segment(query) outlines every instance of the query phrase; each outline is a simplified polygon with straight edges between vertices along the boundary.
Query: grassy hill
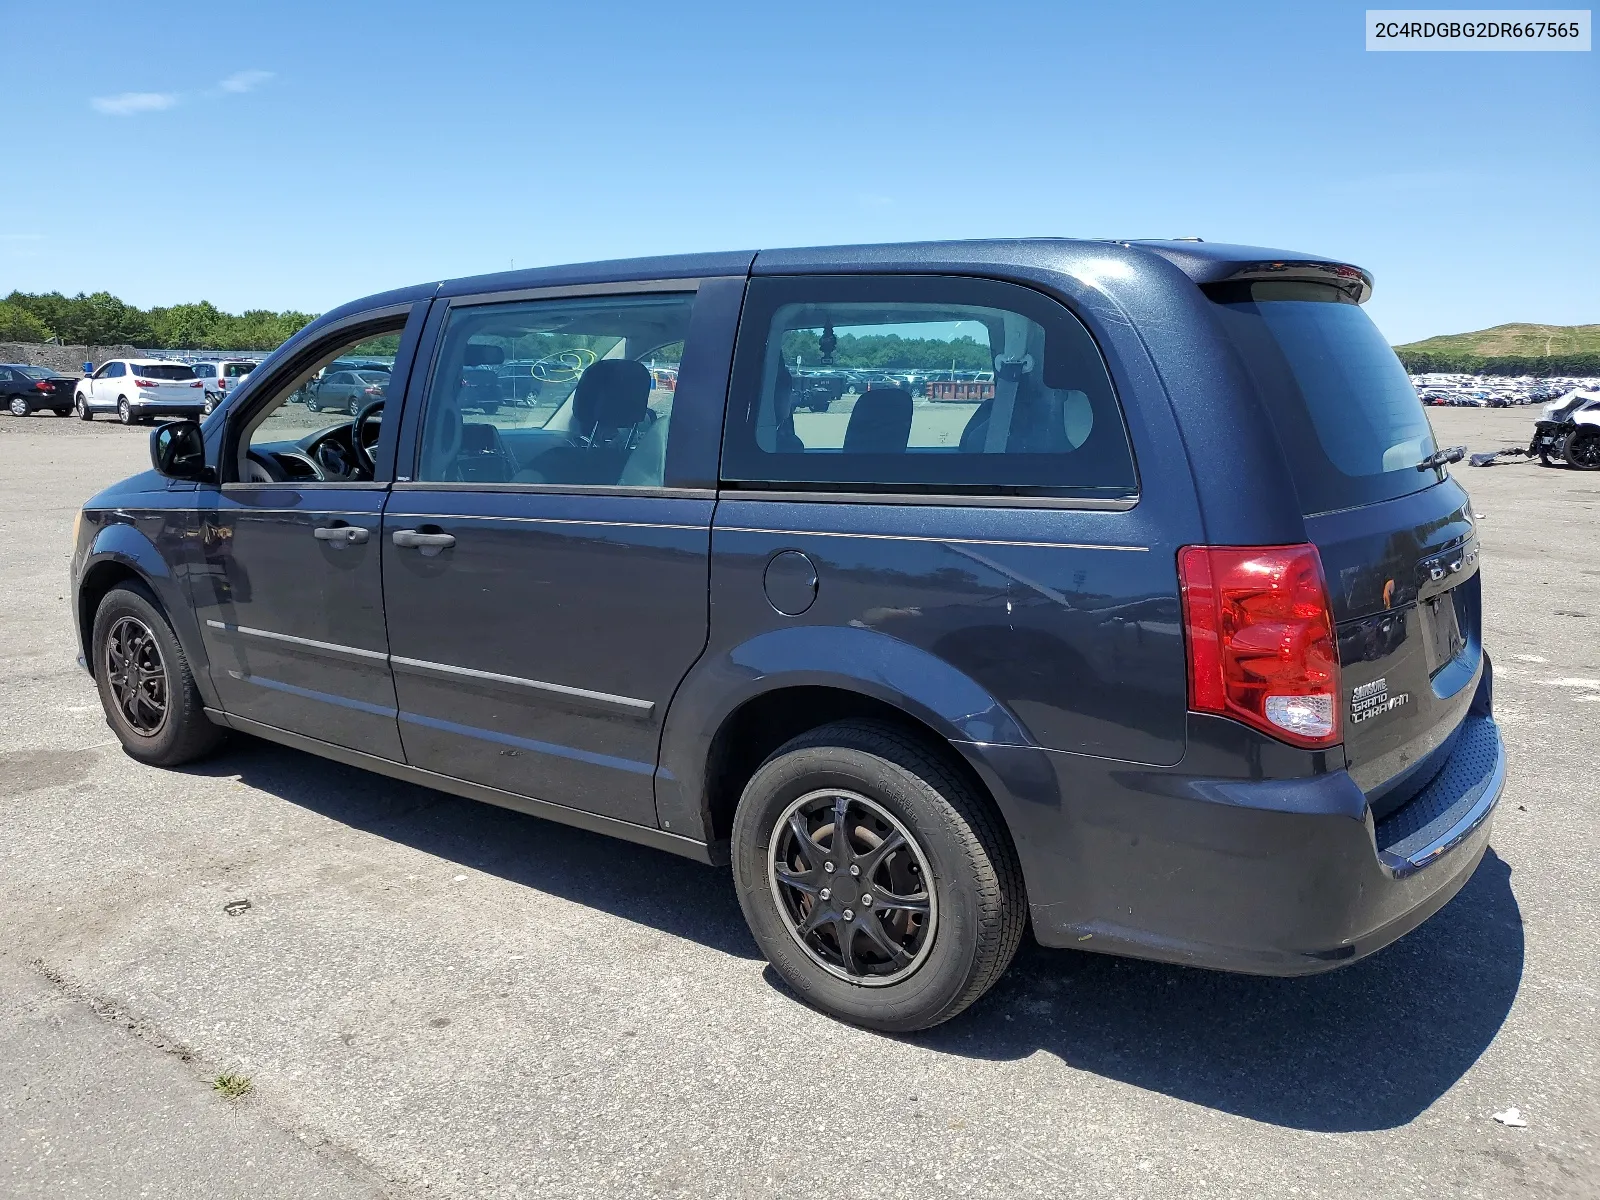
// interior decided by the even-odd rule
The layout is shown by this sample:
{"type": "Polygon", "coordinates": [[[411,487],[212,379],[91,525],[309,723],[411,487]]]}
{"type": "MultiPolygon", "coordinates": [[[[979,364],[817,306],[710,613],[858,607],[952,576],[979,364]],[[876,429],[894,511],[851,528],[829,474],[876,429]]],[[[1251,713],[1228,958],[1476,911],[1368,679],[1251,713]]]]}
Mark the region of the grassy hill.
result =
{"type": "Polygon", "coordinates": [[[1560,326],[1512,323],[1470,333],[1438,336],[1394,347],[1407,369],[1414,371],[1457,371],[1506,375],[1584,375],[1600,373],[1600,325],[1560,326]]]}
{"type": "Polygon", "coordinates": [[[1552,326],[1521,323],[1511,323],[1476,332],[1437,336],[1395,347],[1397,351],[1484,357],[1541,357],[1600,352],[1600,324],[1576,326],[1552,326]]]}

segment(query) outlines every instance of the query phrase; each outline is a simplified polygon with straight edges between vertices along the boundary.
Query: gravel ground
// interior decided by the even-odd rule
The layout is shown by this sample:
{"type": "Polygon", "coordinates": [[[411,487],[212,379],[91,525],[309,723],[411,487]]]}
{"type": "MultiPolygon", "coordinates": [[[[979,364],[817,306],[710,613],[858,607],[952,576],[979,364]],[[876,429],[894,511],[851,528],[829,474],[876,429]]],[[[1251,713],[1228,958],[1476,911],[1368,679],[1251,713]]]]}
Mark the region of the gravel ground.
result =
{"type": "MultiPolygon", "coordinates": [[[[1600,1193],[1600,1048],[1595,753],[1600,731],[1600,476],[1519,464],[1461,472],[1483,517],[1487,618],[1512,773],[1489,855],[1465,891],[1425,926],[1374,958],[1314,980],[1252,979],[1029,947],[992,995],[939,1031],[897,1040],[840,1026],[795,1003],[773,980],[743,928],[727,873],[243,740],[214,760],[180,773],[148,770],[120,754],[73,655],[65,577],[72,510],[88,493],[146,464],[146,431],[39,417],[0,421],[0,575],[6,586],[0,661],[0,909],[0,1193],[9,1196],[868,1196],[1594,1196],[1600,1193]],[[207,1081],[223,1071],[248,1075],[255,1090],[229,1103],[207,1081]],[[1491,1118],[1512,1105],[1529,1126],[1509,1129],[1491,1118]]],[[[1430,410],[1444,442],[1486,449],[1526,440],[1530,411],[1430,410]]]]}

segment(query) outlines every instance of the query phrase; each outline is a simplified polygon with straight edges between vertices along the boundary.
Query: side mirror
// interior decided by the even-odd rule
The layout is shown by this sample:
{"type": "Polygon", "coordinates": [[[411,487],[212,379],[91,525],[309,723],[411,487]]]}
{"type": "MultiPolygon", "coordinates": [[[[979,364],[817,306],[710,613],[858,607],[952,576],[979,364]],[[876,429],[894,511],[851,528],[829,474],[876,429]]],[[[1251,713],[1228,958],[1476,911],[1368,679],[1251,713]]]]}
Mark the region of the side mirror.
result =
{"type": "Polygon", "coordinates": [[[205,460],[205,444],[199,424],[189,418],[165,423],[153,430],[150,439],[150,451],[152,463],[157,472],[170,478],[206,482],[212,478],[212,473],[205,460]]]}

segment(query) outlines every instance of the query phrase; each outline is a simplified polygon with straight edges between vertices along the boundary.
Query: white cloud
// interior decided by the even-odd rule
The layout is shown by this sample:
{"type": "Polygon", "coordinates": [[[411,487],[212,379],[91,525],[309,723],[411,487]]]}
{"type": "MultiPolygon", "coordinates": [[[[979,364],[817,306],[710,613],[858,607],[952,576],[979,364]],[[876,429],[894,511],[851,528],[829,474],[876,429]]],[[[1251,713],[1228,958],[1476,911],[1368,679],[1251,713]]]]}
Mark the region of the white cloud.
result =
{"type": "Polygon", "coordinates": [[[235,73],[222,80],[219,86],[223,91],[233,93],[243,93],[251,91],[275,77],[275,72],[256,69],[252,69],[235,73]]]}
{"type": "Polygon", "coordinates": [[[145,112],[163,111],[172,107],[178,102],[178,95],[170,93],[151,93],[129,92],[111,96],[95,97],[90,102],[93,108],[104,115],[127,116],[145,112]]]}

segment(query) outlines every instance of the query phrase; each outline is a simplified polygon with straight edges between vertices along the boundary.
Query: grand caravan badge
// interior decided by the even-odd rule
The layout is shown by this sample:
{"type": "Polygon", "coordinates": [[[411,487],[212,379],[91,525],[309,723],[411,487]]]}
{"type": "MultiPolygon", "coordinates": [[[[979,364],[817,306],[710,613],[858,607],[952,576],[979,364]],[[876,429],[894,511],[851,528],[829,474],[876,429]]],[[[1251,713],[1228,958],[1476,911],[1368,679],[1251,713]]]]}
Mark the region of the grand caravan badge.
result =
{"type": "Polygon", "coordinates": [[[1351,693],[1351,724],[1362,723],[1410,702],[1409,693],[1402,692],[1389,696],[1386,678],[1380,678],[1371,682],[1356,686],[1351,693]]]}

